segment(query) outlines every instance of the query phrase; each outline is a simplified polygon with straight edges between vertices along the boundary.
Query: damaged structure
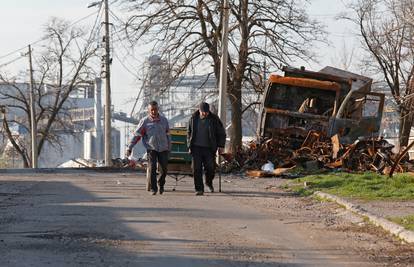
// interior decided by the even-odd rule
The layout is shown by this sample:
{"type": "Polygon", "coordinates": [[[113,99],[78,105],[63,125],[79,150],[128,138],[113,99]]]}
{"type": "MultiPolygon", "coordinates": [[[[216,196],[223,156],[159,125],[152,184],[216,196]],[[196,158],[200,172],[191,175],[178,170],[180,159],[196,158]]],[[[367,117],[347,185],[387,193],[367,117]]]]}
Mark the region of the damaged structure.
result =
{"type": "Polygon", "coordinates": [[[284,76],[272,74],[269,78],[262,102],[257,132],[258,140],[249,144],[231,158],[227,157],[229,169],[236,168],[247,170],[250,176],[266,176],[270,174],[259,169],[267,162],[273,163],[276,168],[270,175],[280,175],[296,167],[300,167],[308,171],[324,168],[332,169],[341,168],[356,171],[372,170],[381,173],[390,173],[392,167],[402,172],[404,168],[401,164],[394,164],[396,156],[392,151],[393,146],[380,136],[380,130],[385,98],[384,94],[371,91],[372,79],[332,67],[326,67],[319,72],[309,71],[302,68],[298,69],[289,67],[284,67],[284,76]]]}
{"type": "Polygon", "coordinates": [[[341,144],[350,144],[362,136],[369,137],[378,136],[380,128],[384,103],[384,94],[371,92],[372,79],[331,67],[327,67],[318,72],[284,67],[285,76],[271,75],[264,95],[264,99],[262,103],[258,133],[260,137],[271,137],[279,134],[293,136],[303,141],[311,130],[323,133],[329,137],[339,134],[341,144]]]}

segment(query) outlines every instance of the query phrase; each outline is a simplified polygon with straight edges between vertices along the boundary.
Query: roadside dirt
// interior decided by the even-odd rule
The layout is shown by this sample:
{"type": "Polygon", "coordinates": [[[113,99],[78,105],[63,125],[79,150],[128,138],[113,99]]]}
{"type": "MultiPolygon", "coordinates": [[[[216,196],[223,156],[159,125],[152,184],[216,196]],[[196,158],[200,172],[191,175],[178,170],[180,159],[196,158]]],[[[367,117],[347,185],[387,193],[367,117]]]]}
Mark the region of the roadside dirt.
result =
{"type": "MultiPolygon", "coordinates": [[[[281,217],[287,223],[297,223],[303,231],[304,235],[311,235],[313,238],[320,239],[320,242],[327,242],[320,237],[327,235],[332,236],[343,242],[343,246],[380,265],[393,266],[414,266],[414,244],[405,244],[384,230],[369,223],[365,219],[346,210],[335,203],[325,201],[321,201],[312,197],[300,197],[291,195],[280,187],[288,180],[276,178],[266,178],[254,179],[241,175],[230,180],[237,187],[247,183],[250,184],[250,191],[263,190],[266,192],[272,192],[281,196],[273,198],[259,198],[243,200],[243,204],[253,205],[268,212],[273,212],[281,217]]],[[[355,200],[355,203],[360,204],[367,209],[381,216],[401,216],[410,214],[414,214],[414,203],[411,201],[373,201],[368,202],[355,200]]]]}

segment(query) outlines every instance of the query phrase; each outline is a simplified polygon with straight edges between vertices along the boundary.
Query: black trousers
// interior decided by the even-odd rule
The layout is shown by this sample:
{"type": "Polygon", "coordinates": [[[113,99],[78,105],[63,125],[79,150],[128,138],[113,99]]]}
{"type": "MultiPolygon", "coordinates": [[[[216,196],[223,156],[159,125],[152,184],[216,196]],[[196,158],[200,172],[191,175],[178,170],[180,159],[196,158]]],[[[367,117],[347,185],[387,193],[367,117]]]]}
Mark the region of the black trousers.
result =
{"type": "Polygon", "coordinates": [[[158,191],[157,182],[157,163],[159,164],[160,170],[160,175],[158,179],[158,185],[162,188],[163,188],[165,184],[165,180],[167,173],[169,151],[158,152],[158,151],[153,150],[149,150],[147,151],[148,161],[148,167],[147,175],[151,176],[146,178],[150,178],[151,190],[152,191],[156,192],[158,191]]]}
{"type": "Polygon", "coordinates": [[[212,185],[215,173],[215,153],[213,153],[209,147],[203,147],[193,146],[191,149],[192,159],[192,163],[193,175],[194,179],[195,191],[200,191],[204,192],[203,177],[203,168],[205,173],[205,181],[207,185],[212,185]]]}

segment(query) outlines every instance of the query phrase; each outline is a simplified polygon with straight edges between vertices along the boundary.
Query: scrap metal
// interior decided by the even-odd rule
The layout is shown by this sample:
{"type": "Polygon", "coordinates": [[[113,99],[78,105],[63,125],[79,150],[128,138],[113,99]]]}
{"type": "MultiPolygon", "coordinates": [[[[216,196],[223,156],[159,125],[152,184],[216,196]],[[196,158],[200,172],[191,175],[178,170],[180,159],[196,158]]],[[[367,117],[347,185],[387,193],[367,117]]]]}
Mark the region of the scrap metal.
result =
{"type": "MultiPolygon", "coordinates": [[[[299,147],[294,147],[297,140],[293,139],[289,136],[280,136],[267,139],[260,142],[252,141],[237,152],[232,160],[237,161],[237,166],[233,164],[233,169],[245,170],[249,176],[261,177],[282,175],[296,167],[300,167],[303,173],[323,169],[327,170],[340,168],[347,171],[374,171],[383,174],[388,174],[396,162],[397,156],[392,150],[394,146],[381,137],[361,138],[350,145],[338,144],[338,136],[328,138],[323,132],[311,131],[303,141],[299,147]],[[260,171],[261,166],[270,160],[275,166],[275,170],[271,172],[260,171]]],[[[398,164],[397,171],[403,171],[407,169],[406,160],[403,164],[398,164]]],[[[231,162],[228,156],[227,160],[231,162]]]]}
{"type": "MultiPolygon", "coordinates": [[[[239,169],[250,170],[257,170],[268,161],[272,162],[276,168],[284,170],[293,166],[302,167],[305,171],[340,168],[355,171],[362,171],[371,170],[381,173],[389,173],[392,166],[396,164],[396,156],[392,151],[393,146],[380,137],[379,133],[384,105],[384,94],[371,91],[372,79],[364,76],[331,67],[326,67],[318,72],[286,67],[282,69],[285,73],[284,77],[274,74],[270,75],[261,106],[261,110],[257,134],[258,140],[249,144],[233,155],[239,169]]],[[[392,169],[404,170],[403,165],[392,169]]],[[[252,175],[260,175],[257,171],[248,173],[252,175]]],[[[285,171],[278,170],[277,175],[285,171]]]]}

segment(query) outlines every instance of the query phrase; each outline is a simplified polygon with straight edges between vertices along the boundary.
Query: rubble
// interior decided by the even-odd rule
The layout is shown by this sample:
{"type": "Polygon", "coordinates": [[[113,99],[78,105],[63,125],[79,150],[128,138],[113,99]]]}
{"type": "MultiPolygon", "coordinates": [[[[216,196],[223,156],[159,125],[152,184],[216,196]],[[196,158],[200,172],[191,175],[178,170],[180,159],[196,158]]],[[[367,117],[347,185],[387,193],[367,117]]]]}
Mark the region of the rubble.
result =
{"type": "Polygon", "coordinates": [[[58,166],[58,168],[93,168],[97,167],[97,166],[96,162],[89,160],[81,158],[75,158],[65,162],[58,166]]]}
{"type": "Polygon", "coordinates": [[[407,169],[407,164],[401,162],[392,151],[393,146],[379,136],[384,104],[385,94],[371,91],[372,79],[364,76],[331,67],[327,67],[317,72],[300,69],[284,67],[284,77],[274,74],[270,75],[261,105],[257,135],[260,141],[250,143],[234,154],[234,158],[226,164],[226,170],[236,169],[249,171],[248,175],[253,176],[286,175],[285,168],[301,169],[301,172],[311,173],[323,170],[338,169],[353,171],[373,171],[383,174],[390,174],[394,171],[403,171],[407,169]],[[275,165],[275,171],[279,169],[276,174],[272,171],[258,171],[268,160],[275,165]]]}
{"type": "Polygon", "coordinates": [[[146,168],[146,161],[140,158],[141,159],[127,158],[114,158],[116,159],[112,159],[112,167],[115,168],[125,168],[141,170],[145,170],[146,168]]]}
{"type": "MultiPolygon", "coordinates": [[[[298,139],[289,135],[281,135],[263,140],[261,142],[253,141],[236,153],[233,158],[226,157],[226,163],[224,169],[228,171],[246,171],[247,175],[253,177],[264,177],[285,175],[286,173],[295,169],[299,169],[303,173],[311,173],[317,171],[339,169],[346,171],[355,171],[359,172],[370,171],[374,171],[381,174],[389,174],[393,166],[396,162],[397,156],[392,150],[394,146],[381,137],[360,138],[353,143],[348,145],[338,143],[338,136],[328,137],[322,132],[314,131],[310,131],[305,139],[298,146],[298,139]],[[261,171],[261,167],[269,161],[274,164],[275,168],[272,172],[261,171]]],[[[409,161],[406,159],[397,164],[396,172],[406,171],[409,167],[409,161]]]]}

